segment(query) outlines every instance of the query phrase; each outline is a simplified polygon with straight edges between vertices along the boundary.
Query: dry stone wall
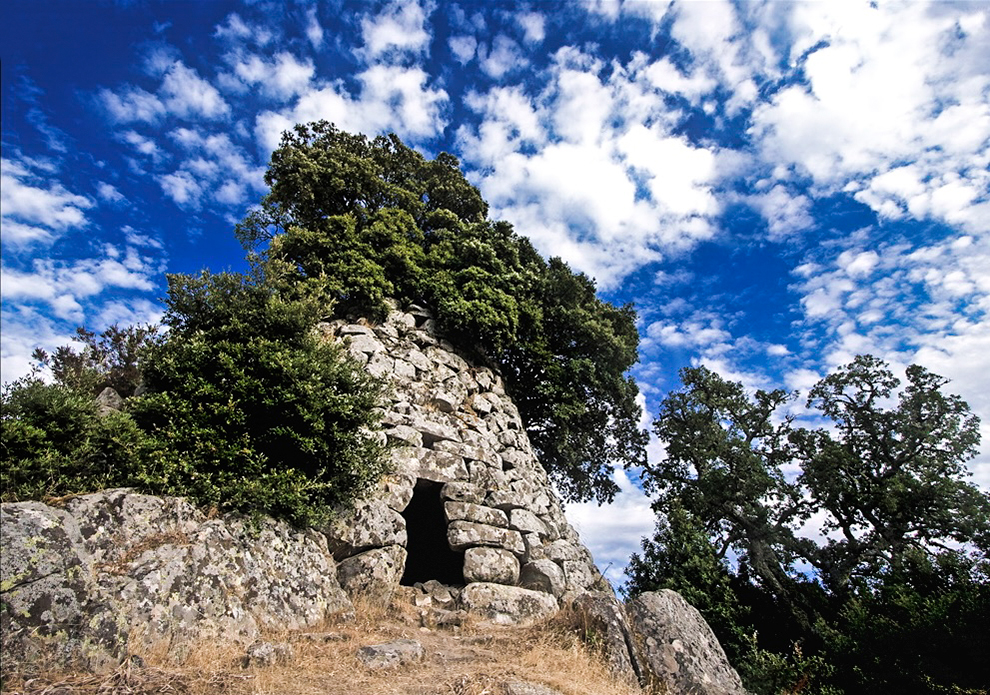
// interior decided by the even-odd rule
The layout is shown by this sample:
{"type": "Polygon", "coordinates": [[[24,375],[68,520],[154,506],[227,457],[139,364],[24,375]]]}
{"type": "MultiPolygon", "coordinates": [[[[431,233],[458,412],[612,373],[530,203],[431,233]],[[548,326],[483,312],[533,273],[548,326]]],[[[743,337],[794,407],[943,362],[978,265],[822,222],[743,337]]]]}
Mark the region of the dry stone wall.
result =
{"type": "Polygon", "coordinates": [[[325,530],[339,565],[339,579],[345,590],[387,596],[400,585],[436,579],[445,584],[464,585],[464,604],[493,619],[510,622],[513,606],[523,606],[520,620],[557,609],[557,600],[569,592],[611,589],[599,573],[590,554],[566,520],[560,502],[532,448],[519,414],[497,373],[466,360],[435,333],[433,319],[426,310],[414,306],[404,312],[396,308],[378,325],[363,319],[320,324],[326,338],[343,342],[349,351],[371,373],[389,379],[393,391],[384,411],[384,436],[393,443],[394,473],[350,514],[325,530]],[[416,555],[430,554],[429,562],[419,564],[416,555]]]}

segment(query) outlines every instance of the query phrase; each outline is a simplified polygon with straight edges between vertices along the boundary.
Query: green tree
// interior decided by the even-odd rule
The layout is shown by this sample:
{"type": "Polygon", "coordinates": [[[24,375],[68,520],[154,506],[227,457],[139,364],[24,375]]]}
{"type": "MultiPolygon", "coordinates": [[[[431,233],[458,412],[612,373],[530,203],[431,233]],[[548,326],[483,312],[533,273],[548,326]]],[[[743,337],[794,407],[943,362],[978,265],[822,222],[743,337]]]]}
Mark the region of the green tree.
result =
{"type": "Polygon", "coordinates": [[[153,325],[138,325],[121,328],[115,323],[99,334],[82,327],[76,328],[76,340],[84,345],[80,352],[69,346],[59,346],[51,355],[39,348],[32,354],[42,369],[49,369],[55,382],[63,387],[85,393],[96,395],[107,387],[111,387],[124,397],[132,396],[141,383],[140,362],[142,356],[158,339],[158,327],[153,325]]]}
{"type": "MultiPolygon", "coordinates": [[[[783,407],[794,397],[781,391],[747,393],[741,384],[730,382],[703,367],[682,371],[683,388],[666,396],[654,426],[667,448],[667,458],[646,468],[644,478],[659,514],[687,515],[696,529],[702,529],[710,549],[682,544],[684,533],[661,532],[644,546],[645,556],[633,565],[633,591],[649,589],[650,564],[669,567],[675,559],[690,568],[717,558],[730,575],[729,584],[746,609],[736,614],[703,606],[738,654],[739,616],[751,616],[740,627],[769,636],[770,655],[754,650],[746,665],[751,684],[773,682],[760,675],[760,669],[780,669],[787,650],[782,636],[803,649],[797,662],[826,676],[816,659],[827,658],[831,672],[826,682],[854,691],[869,684],[908,682],[901,675],[880,676],[887,669],[923,664],[926,671],[909,679],[923,693],[978,682],[973,666],[955,676],[936,659],[918,660],[908,648],[921,630],[915,627],[955,615],[947,641],[960,644],[974,638],[975,622],[960,618],[966,609],[986,613],[987,599],[985,568],[990,524],[990,497],[965,481],[965,461],[974,455],[979,441],[978,421],[961,398],[941,393],[946,380],[918,366],[908,367],[905,389],[881,360],[863,355],[815,385],[806,403],[832,424],[818,429],[797,428],[783,407]],[[814,542],[803,528],[812,517],[823,520],[824,539],[814,542]],[[902,646],[880,646],[881,629],[888,625],[886,643],[902,646]],[[916,611],[914,621],[904,621],[905,605],[916,611]],[[968,560],[968,548],[982,560],[968,560]]],[[[710,570],[699,576],[674,571],[664,581],[688,594],[710,584],[719,573],[710,570]]]]}
{"type": "Polygon", "coordinates": [[[375,318],[385,311],[385,297],[430,306],[442,333],[458,347],[502,372],[541,460],[567,497],[574,499],[610,500],[618,490],[611,477],[613,465],[639,465],[644,459],[646,434],[638,429],[637,386],[625,375],[637,358],[638,336],[632,307],[613,307],[596,297],[594,282],[557,259],[545,260],[505,222],[488,220],[488,205],[460,171],[457,159],[446,152],[429,161],[392,135],[372,138],[344,133],[325,121],[298,126],[285,134],[265,176],[270,189],[259,208],[237,227],[240,241],[265,263],[283,263],[293,268],[301,282],[319,284],[342,312],[357,310],[375,318]]]}
{"type": "Polygon", "coordinates": [[[202,504],[285,518],[301,526],[321,522],[334,506],[348,503],[385,473],[385,457],[373,434],[382,392],[381,384],[344,356],[341,348],[320,338],[314,328],[325,306],[315,297],[302,296],[273,280],[224,273],[215,275],[204,272],[200,276],[170,275],[165,322],[169,336],[148,353],[143,369],[148,393],[133,402],[134,417],[152,438],[144,484],[156,492],[190,496],[202,504]]]}

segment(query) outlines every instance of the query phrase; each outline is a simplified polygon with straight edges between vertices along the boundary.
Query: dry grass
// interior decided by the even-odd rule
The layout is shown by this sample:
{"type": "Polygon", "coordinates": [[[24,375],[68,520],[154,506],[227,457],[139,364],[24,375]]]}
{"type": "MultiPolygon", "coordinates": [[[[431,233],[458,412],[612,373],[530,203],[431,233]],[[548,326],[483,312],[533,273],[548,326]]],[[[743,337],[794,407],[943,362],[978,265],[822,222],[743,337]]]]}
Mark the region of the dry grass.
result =
{"type": "Polygon", "coordinates": [[[28,680],[8,678],[2,691],[11,695],[68,695],[72,694],[139,695],[158,693],[256,695],[266,694],[333,695],[504,695],[506,681],[525,681],[550,687],[566,695],[633,695],[641,692],[615,680],[597,655],[583,645],[563,621],[553,620],[530,627],[504,627],[471,620],[458,628],[422,629],[418,610],[409,605],[384,607],[367,604],[358,606],[355,620],[343,624],[329,623],[317,630],[295,633],[272,633],[265,636],[270,643],[290,642],[293,655],[272,667],[242,666],[244,645],[203,642],[178,652],[162,644],[141,653],[145,666],[126,664],[109,674],[47,673],[28,680]],[[402,638],[416,639],[427,652],[423,662],[380,671],[364,667],[355,655],[360,647],[402,638]]]}

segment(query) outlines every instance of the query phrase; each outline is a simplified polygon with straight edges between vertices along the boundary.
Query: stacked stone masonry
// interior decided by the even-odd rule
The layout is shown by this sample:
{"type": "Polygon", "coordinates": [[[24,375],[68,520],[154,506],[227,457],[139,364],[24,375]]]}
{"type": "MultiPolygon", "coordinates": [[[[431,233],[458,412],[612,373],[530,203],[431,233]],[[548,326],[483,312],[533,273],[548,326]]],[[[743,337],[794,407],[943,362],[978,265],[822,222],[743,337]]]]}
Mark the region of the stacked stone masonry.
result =
{"type": "MultiPolygon", "coordinates": [[[[460,566],[467,596],[481,602],[480,611],[494,618],[504,613],[496,606],[532,591],[559,599],[569,592],[611,591],[593,563],[592,557],[564,516],[563,508],[528,440],[519,412],[507,394],[500,376],[488,368],[476,366],[459,355],[450,344],[436,336],[429,312],[414,306],[406,311],[394,310],[378,325],[363,319],[320,324],[327,339],[340,341],[370,373],[389,379],[393,393],[384,408],[384,435],[393,445],[394,473],[350,515],[325,530],[340,568],[338,576],[345,591],[391,595],[403,579],[401,565],[411,544],[407,526],[416,522],[407,511],[413,497],[433,487],[440,489],[436,504],[442,505],[446,544],[460,566]]],[[[531,597],[539,606],[547,606],[546,597],[531,597]]]]}

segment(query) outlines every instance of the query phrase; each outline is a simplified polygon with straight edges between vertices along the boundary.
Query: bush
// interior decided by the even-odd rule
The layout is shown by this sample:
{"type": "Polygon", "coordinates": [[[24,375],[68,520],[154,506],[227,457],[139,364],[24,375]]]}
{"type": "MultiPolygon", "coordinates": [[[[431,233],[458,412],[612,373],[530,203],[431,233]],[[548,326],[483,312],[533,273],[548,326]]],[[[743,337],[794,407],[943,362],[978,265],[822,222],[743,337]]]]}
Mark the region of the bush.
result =
{"type": "Polygon", "coordinates": [[[149,351],[143,372],[149,393],[133,401],[133,413],[150,438],[143,486],[158,493],[186,495],[205,505],[279,517],[304,526],[324,520],[332,507],[349,502],[381,477],[385,470],[383,451],[371,431],[377,424],[382,385],[344,355],[340,347],[323,341],[313,330],[321,311],[317,299],[293,296],[267,282],[232,274],[204,274],[198,276],[170,275],[165,323],[171,328],[168,338],[149,351]]]}
{"type": "Polygon", "coordinates": [[[0,422],[0,448],[3,465],[0,473],[3,502],[54,497],[136,484],[142,476],[141,452],[144,441],[144,435],[127,413],[112,412],[104,416],[98,415],[93,399],[86,394],[59,384],[47,384],[34,376],[11,383],[3,389],[0,422]]]}

